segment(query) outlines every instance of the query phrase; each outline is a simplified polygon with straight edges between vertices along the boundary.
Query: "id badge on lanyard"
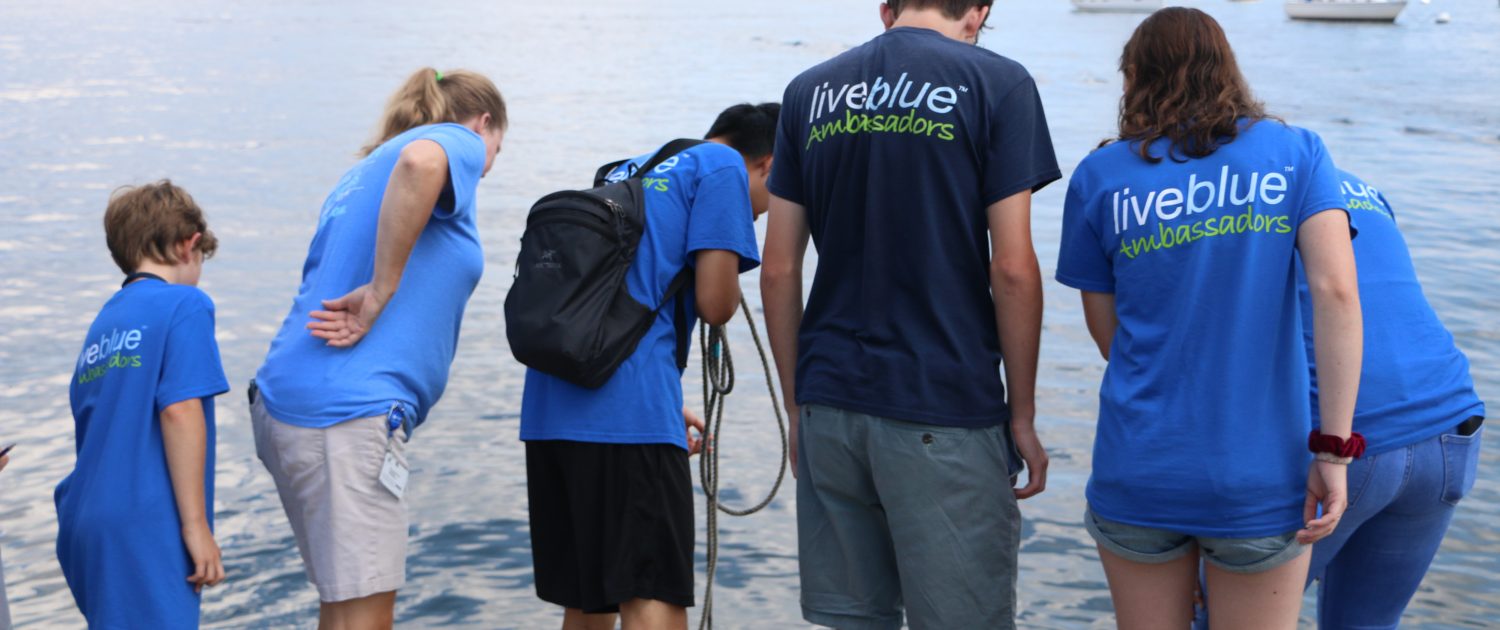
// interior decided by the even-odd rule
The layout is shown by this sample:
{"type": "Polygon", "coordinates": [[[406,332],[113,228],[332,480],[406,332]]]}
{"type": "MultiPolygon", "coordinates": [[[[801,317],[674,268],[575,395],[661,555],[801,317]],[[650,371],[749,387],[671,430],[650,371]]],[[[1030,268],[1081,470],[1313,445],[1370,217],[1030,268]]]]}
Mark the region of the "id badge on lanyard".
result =
{"type": "Polygon", "coordinates": [[[409,477],[409,468],[395,452],[396,430],[403,430],[402,441],[409,440],[410,431],[406,426],[406,415],[404,407],[399,403],[393,403],[387,415],[388,438],[383,464],[379,474],[379,480],[384,487],[399,499],[403,497],[409,477]]]}

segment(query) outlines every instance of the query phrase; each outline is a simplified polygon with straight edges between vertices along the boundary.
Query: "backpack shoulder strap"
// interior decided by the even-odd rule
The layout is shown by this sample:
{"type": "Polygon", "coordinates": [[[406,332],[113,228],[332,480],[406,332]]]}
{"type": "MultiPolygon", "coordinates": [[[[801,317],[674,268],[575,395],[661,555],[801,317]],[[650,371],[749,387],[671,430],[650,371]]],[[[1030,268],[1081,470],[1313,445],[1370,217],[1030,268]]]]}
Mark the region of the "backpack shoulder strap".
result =
{"type": "MultiPolygon", "coordinates": [[[[676,139],[664,146],[645,163],[631,172],[630,177],[641,177],[667,160],[681,152],[698,145],[705,143],[707,141],[692,139],[676,139]]],[[[608,183],[607,176],[623,165],[627,164],[628,160],[618,160],[601,166],[596,172],[594,179],[594,187],[599,187],[608,183]]]]}

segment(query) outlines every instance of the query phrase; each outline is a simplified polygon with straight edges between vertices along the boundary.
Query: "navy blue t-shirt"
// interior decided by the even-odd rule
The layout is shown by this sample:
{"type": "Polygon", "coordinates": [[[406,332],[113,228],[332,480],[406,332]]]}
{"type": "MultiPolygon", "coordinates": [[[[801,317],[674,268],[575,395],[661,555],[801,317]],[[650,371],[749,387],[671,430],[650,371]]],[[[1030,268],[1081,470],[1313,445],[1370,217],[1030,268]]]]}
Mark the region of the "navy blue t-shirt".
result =
{"type": "Polygon", "coordinates": [[[991,426],[1009,420],[1009,411],[1000,372],[1001,353],[988,272],[990,257],[987,206],[1019,192],[1038,189],[1060,177],[1036,84],[1020,63],[927,29],[901,27],[889,31],[796,77],[785,93],[769,189],[776,195],[805,207],[819,260],[799,336],[796,394],[798,404],[823,404],[865,413],[930,424],[966,427],[991,426]]]}
{"type": "MultiPolygon", "coordinates": [[[[1359,218],[1360,237],[1353,242],[1363,316],[1364,351],[1360,384],[1354,415],[1354,427],[1368,439],[1368,454],[1372,455],[1420,442],[1450,430],[1470,416],[1483,416],[1486,408],[1475,392],[1468,361],[1426,299],[1394,213],[1383,194],[1351,173],[1338,171],[1346,207],[1359,218]]],[[[1313,314],[1311,298],[1299,257],[1298,282],[1312,390],[1311,410],[1315,427],[1320,424],[1312,330],[1313,314]]]]}

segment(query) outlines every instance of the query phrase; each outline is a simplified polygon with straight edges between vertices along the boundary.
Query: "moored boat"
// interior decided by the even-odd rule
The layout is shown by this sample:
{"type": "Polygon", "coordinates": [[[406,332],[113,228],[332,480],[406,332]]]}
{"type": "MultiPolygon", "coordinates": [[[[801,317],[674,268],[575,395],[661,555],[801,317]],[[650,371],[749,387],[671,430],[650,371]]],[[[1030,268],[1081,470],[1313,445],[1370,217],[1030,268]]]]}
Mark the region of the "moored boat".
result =
{"type": "Polygon", "coordinates": [[[1366,21],[1393,22],[1404,9],[1407,4],[1406,0],[1289,0],[1285,5],[1285,11],[1291,19],[1315,20],[1366,21]]]}
{"type": "Polygon", "coordinates": [[[1149,13],[1161,8],[1165,0],[1070,0],[1077,11],[1083,12],[1138,13],[1149,13]]]}

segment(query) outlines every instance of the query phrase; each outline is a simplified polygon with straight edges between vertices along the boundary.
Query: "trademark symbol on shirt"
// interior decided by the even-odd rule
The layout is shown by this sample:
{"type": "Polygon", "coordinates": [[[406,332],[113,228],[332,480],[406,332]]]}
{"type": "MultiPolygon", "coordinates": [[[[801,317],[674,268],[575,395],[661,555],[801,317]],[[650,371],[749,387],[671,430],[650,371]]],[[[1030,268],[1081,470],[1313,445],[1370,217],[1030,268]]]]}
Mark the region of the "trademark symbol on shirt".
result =
{"type": "Polygon", "coordinates": [[[1294,172],[1295,168],[1296,167],[1288,166],[1283,168],[1285,172],[1294,172]]]}
{"type": "Polygon", "coordinates": [[[959,86],[958,91],[966,93],[970,91],[968,87],[964,86],[959,86]]]}

